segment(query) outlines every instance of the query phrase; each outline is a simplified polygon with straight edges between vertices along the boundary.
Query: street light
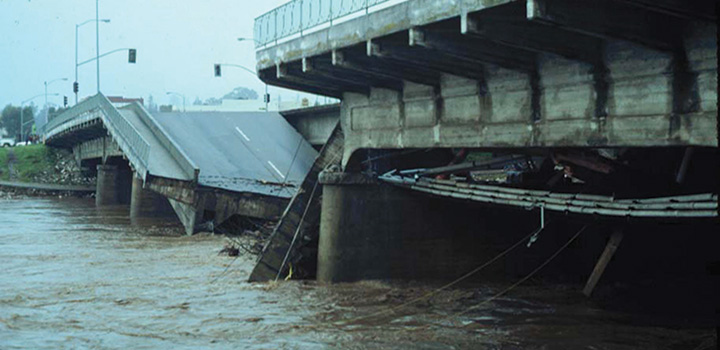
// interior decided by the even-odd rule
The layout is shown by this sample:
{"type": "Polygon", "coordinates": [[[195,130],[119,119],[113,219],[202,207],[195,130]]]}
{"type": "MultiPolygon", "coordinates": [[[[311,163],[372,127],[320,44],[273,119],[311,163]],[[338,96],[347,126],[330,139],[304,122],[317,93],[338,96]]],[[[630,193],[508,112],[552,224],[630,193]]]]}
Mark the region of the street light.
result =
{"type": "MultiPolygon", "coordinates": [[[[230,64],[218,63],[214,65],[215,71],[215,77],[221,77],[221,71],[220,66],[228,66],[233,67],[240,68],[259,78],[256,72],[244,66],[236,64],[230,64]]],[[[265,107],[265,111],[268,112],[269,98],[268,89],[268,85],[269,84],[265,83],[265,92],[264,97],[265,107]]]]}
{"type": "MultiPolygon", "coordinates": [[[[21,109],[20,130],[20,142],[24,142],[24,135],[23,131],[24,123],[24,104],[36,98],[43,96],[47,96],[46,92],[43,94],[39,94],[25,100],[21,102],[20,109],[21,109]]],[[[59,94],[57,93],[53,93],[52,96],[58,96],[59,94]]]]}
{"type": "Polygon", "coordinates": [[[47,90],[47,86],[54,82],[59,81],[66,81],[69,79],[65,78],[58,78],[50,81],[46,81],[44,82],[45,102],[44,106],[45,114],[45,119],[46,123],[48,119],[48,111],[47,90]]]}
{"type": "Polygon", "coordinates": [[[49,82],[47,81],[44,82],[45,98],[45,106],[47,106],[47,86],[54,82],[59,81],[66,81],[69,79],[65,78],[58,78],[50,81],[49,82]]]}
{"type": "Polygon", "coordinates": [[[177,95],[181,97],[182,97],[183,103],[183,112],[187,111],[186,110],[185,107],[185,103],[186,99],[184,95],[176,92],[172,92],[170,91],[165,93],[167,94],[165,95],[177,95]]]}
{"type": "Polygon", "coordinates": [[[75,32],[75,80],[74,84],[75,102],[76,105],[78,102],[78,92],[76,88],[78,81],[78,28],[81,26],[91,22],[99,22],[110,23],[110,19],[106,19],[98,20],[94,19],[90,19],[76,25],[75,32]]]}

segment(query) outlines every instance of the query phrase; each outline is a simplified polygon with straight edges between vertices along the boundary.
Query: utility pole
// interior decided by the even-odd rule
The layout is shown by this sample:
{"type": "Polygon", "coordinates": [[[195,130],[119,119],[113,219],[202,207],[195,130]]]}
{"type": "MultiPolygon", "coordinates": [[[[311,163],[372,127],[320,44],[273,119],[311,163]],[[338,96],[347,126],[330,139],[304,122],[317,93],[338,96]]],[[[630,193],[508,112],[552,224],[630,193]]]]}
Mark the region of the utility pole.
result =
{"type": "Polygon", "coordinates": [[[100,72],[99,49],[99,0],[96,0],[96,17],[95,21],[96,25],[96,65],[97,85],[97,93],[100,93],[100,72]]]}

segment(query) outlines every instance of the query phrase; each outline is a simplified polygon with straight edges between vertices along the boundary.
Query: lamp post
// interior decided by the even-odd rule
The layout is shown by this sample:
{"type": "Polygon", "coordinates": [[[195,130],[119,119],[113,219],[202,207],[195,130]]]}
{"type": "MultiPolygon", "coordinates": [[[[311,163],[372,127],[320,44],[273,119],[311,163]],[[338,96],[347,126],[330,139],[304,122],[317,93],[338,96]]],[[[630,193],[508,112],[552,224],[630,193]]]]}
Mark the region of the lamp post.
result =
{"type": "Polygon", "coordinates": [[[50,82],[46,81],[44,82],[45,100],[45,106],[47,106],[47,86],[54,82],[59,81],[66,81],[69,79],[65,78],[59,78],[49,81],[50,82]]]}
{"type": "MultiPolygon", "coordinates": [[[[96,19],[90,19],[76,25],[75,32],[75,81],[74,85],[78,83],[78,31],[79,27],[88,23],[93,22],[98,22],[96,19]]],[[[76,91],[74,86],[75,100],[75,104],[79,103],[78,102],[78,91],[76,91]]],[[[110,19],[103,19],[98,21],[101,22],[110,23],[110,19]]]]}
{"type": "MultiPolygon", "coordinates": [[[[20,109],[21,109],[20,128],[20,142],[24,142],[24,135],[23,131],[24,125],[24,104],[32,100],[42,96],[47,96],[47,92],[43,94],[39,94],[25,100],[21,102],[20,109]]],[[[52,96],[58,96],[59,94],[57,93],[53,93],[52,96]]]]}
{"type": "MultiPolygon", "coordinates": [[[[265,109],[267,113],[268,111],[269,98],[268,89],[268,85],[269,84],[265,83],[265,94],[263,98],[265,102],[266,107],[265,109]]],[[[255,43],[257,45],[261,45],[259,41],[255,40],[254,38],[244,37],[239,37],[238,36],[237,41],[241,42],[246,41],[251,41],[255,43]]],[[[257,73],[244,67],[236,65],[234,65],[252,73],[253,75],[257,76],[257,73]]],[[[279,110],[279,105],[278,108],[279,110]]]]}
{"type": "Polygon", "coordinates": [[[44,87],[45,99],[44,97],[45,120],[47,123],[48,119],[48,107],[47,94],[48,96],[47,90],[47,86],[54,82],[59,81],[66,81],[69,79],[65,78],[58,78],[50,81],[45,81],[44,83],[44,87]]]}
{"type": "Polygon", "coordinates": [[[185,104],[186,99],[184,95],[176,92],[172,92],[170,91],[165,93],[167,94],[165,95],[176,95],[181,97],[183,102],[183,112],[185,112],[186,111],[185,104]]]}
{"type": "MultiPolygon", "coordinates": [[[[242,69],[259,78],[256,72],[246,67],[241,65],[235,64],[217,63],[219,64],[215,64],[215,76],[220,78],[221,74],[219,67],[223,66],[227,66],[234,67],[242,69]]],[[[268,112],[269,98],[268,89],[268,85],[269,84],[265,83],[265,93],[264,97],[265,107],[265,111],[268,112]]]]}

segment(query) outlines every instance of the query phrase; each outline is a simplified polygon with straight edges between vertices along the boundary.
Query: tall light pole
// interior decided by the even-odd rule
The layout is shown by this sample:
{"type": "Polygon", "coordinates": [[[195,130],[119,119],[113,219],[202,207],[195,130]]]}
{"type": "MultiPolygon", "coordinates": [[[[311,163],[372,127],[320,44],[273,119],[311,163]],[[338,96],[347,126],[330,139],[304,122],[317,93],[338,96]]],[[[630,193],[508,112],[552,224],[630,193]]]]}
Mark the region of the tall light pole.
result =
{"type": "MultiPolygon", "coordinates": [[[[215,74],[216,78],[221,76],[221,72],[220,67],[223,66],[227,66],[234,67],[242,69],[259,78],[259,77],[256,72],[246,67],[241,65],[235,64],[217,63],[219,64],[215,64],[215,74]]],[[[264,97],[265,107],[265,111],[268,112],[269,98],[268,89],[268,85],[269,84],[265,83],[265,93],[263,99],[264,97]]]]}
{"type": "MultiPolygon", "coordinates": [[[[43,94],[39,94],[25,100],[21,102],[20,109],[21,109],[20,128],[20,142],[24,142],[24,135],[23,131],[24,125],[24,104],[32,100],[42,96],[47,96],[46,92],[43,94]]],[[[56,93],[53,93],[52,96],[57,96],[60,94],[56,93]]]]}
{"type": "MultiPolygon", "coordinates": [[[[268,91],[268,85],[269,84],[265,83],[265,93],[263,97],[266,107],[265,109],[268,113],[269,97],[270,97],[268,91]]],[[[258,41],[253,38],[245,37],[240,37],[236,40],[240,42],[247,41],[251,41],[255,43],[257,45],[261,45],[258,41]]],[[[257,74],[257,73],[244,67],[240,66],[239,67],[251,72],[251,73],[259,78],[260,78],[257,74]]],[[[279,110],[279,105],[278,108],[279,110]]]]}
{"type": "Polygon", "coordinates": [[[183,112],[187,111],[186,110],[185,103],[186,99],[184,95],[176,92],[172,92],[170,91],[165,93],[167,94],[165,95],[176,95],[181,97],[183,102],[183,112]]]}
{"type": "Polygon", "coordinates": [[[100,72],[99,49],[99,0],[96,0],[96,20],[95,18],[96,26],[96,65],[97,85],[97,93],[100,93],[100,72]]]}
{"type": "Polygon", "coordinates": [[[47,90],[47,86],[54,82],[59,81],[66,81],[69,79],[65,78],[59,78],[49,81],[45,81],[44,84],[44,89],[45,97],[44,102],[45,118],[45,122],[49,121],[48,120],[48,107],[47,94],[48,96],[47,90]]]}
{"type": "Polygon", "coordinates": [[[47,86],[54,82],[59,81],[66,81],[69,79],[65,78],[58,78],[50,81],[49,82],[47,81],[44,82],[45,102],[45,106],[47,106],[47,86]]]}
{"type": "MultiPolygon", "coordinates": [[[[79,103],[78,102],[78,92],[76,88],[78,81],[78,31],[79,27],[88,23],[93,22],[98,22],[96,19],[90,19],[76,25],[75,32],[75,80],[73,89],[75,94],[75,104],[79,103]]],[[[110,19],[103,19],[99,22],[109,23],[110,23],[110,19]]]]}

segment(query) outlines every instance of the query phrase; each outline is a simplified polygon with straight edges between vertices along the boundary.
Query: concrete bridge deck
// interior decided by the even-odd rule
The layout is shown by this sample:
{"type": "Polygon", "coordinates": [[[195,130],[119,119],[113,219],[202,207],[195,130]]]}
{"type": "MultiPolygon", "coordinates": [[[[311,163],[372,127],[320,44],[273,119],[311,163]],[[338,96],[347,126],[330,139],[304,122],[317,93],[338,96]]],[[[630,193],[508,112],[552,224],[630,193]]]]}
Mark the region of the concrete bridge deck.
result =
{"type": "MultiPolygon", "coordinates": [[[[625,203],[571,205],[569,210],[612,216],[696,216],[717,218],[715,182],[720,171],[711,165],[718,158],[716,0],[417,0],[399,1],[293,0],[255,19],[257,74],[267,84],[339,98],[342,145],[332,145],[343,153],[341,165],[319,178],[323,188],[316,261],[318,280],[331,281],[445,274],[482,255],[470,250],[463,258],[461,245],[473,245],[485,239],[471,228],[477,203],[509,204],[522,207],[532,203],[563,212],[565,204],[546,203],[543,196],[563,188],[574,194],[597,188],[611,197],[617,192],[628,198],[649,198],[702,193],[710,199],[681,204],[692,209],[684,212],[665,202],[637,205],[670,210],[643,212],[625,203]],[[381,174],[389,170],[445,166],[468,155],[464,152],[543,158],[522,180],[545,193],[501,200],[507,193],[484,193],[434,179],[387,179],[412,191],[365,179],[366,173],[381,174]],[[457,205],[438,196],[473,200],[457,205]],[[647,192],[647,196],[635,197],[627,193],[647,192]]],[[[315,237],[298,229],[277,231],[294,232],[288,245],[279,237],[276,252],[269,248],[255,272],[264,279],[285,276],[286,262],[295,262],[300,255],[287,248],[297,239],[311,242],[315,237]]],[[[313,135],[310,119],[296,118],[305,135],[313,135]]],[[[600,260],[591,280],[595,283],[612,253],[600,260]]],[[[614,231],[608,219],[606,231],[614,231]]]]}
{"type": "Polygon", "coordinates": [[[303,11],[300,24],[293,12],[299,6],[303,8],[312,0],[296,0],[257,19],[256,39],[263,43],[257,50],[257,74],[268,84],[342,98],[341,120],[346,137],[344,165],[357,149],[392,149],[422,147],[460,147],[493,148],[554,147],[717,146],[717,53],[714,1],[574,0],[486,0],[464,1],[411,0],[366,14],[355,8],[356,18],[312,29],[304,23],[316,24],[303,11]]]}
{"type": "MultiPolygon", "coordinates": [[[[46,143],[51,146],[72,148],[78,161],[95,161],[98,165],[98,180],[96,199],[98,205],[113,204],[126,197],[122,191],[130,193],[131,216],[142,214],[142,201],[159,205],[156,196],[160,194],[167,199],[188,233],[196,232],[204,221],[212,221],[216,226],[234,215],[271,219],[279,217],[288,201],[309,169],[317,152],[277,113],[175,113],[150,115],[138,102],[117,109],[104,95],[99,94],[80,103],[48,123],[45,133],[46,143]],[[124,180],[118,166],[123,164],[132,171],[132,179],[124,180]],[[123,183],[131,183],[132,190],[122,189],[123,183]]],[[[157,208],[152,207],[145,211],[151,212],[157,208]]]]}

